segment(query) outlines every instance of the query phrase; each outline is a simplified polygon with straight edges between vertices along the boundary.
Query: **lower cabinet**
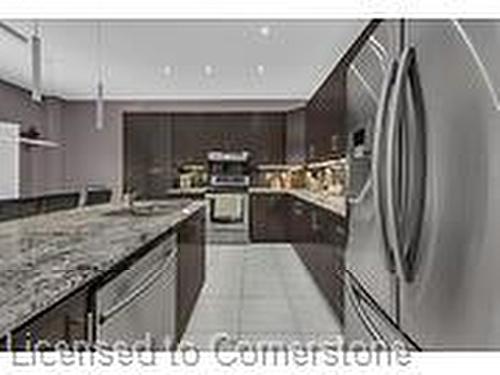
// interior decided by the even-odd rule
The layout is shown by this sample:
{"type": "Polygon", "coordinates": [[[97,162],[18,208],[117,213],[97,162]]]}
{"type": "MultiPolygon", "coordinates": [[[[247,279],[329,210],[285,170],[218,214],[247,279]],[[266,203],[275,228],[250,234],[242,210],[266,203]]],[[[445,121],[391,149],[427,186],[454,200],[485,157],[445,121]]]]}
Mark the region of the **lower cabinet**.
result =
{"type": "Polygon", "coordinates": [[[35,349],[40,350],[53,350],[57,344],[63,344],[74,348],[76,344],[84,344],[88,339],[88,323],[87,319],[89,308],[89,293],[88,289],[84,289],[70,296],[46,312],[41,314],[19,328],[12,332],[10,339],[5,337],[2,350],[26,351],[35,349]]]}
{"type": "Polygon", "coordinates": [[[317,223],[312,213],[314,212],[310,205],[296,198],[290,197],[289,202],[290,209],[289,214],[286,220],[288,221],[288,241],[294,243],[308,243],[314,241],[316,237],[315,228],[317,231],[317,223]]]}
{"type": "Polygon", "coordinates": [[[341,325],[344,319],[343,314],[343,265],[343,259],[332,251],[332,245],[327,243],[314,242],[308,243],[303,242],[293,244],[295,250],[298,255],[310,273],[314,281],[338,319],[341,325]]]}
{"type": "Polygon", "coordinates": [[[288,242],[288,231],[289,205],[289,197],[285,194],[276,194],[278,193],[265,194],[259,193],[250,195],[250,236],[252,242],[288,242]]]}
{"type": "Polygon", "coordinates": [[[185,331],[205,279],[205,210],[200,210],[182,223],[178,229],[178,246],[177,271],[176,316],[176,342],[178,343],[185,331]]]}
{"type": "Polygon", "coordinates": [[[343,269],[344,265],[343,254],[346,238],[345,225],[347,220],[332,212],[309,203],[301,202],[301,209],[295,212],[292,221],[296,220],[298,226],[301,221],[305,227],[300,233],[296,228],[292,240],[295,251],[311,274],[313,279],[332,309],[342,325],[344,318],[343,311],[343,304],[344,300],[343,293],[343,269]]]}
{"type": "Polygon", "coordinates": [[[347,237],[346,229],[347,225],[346,219],[328,210],[290,195],[277,193],[253,193],[251,197],[251,242],[287,242],[292,244],[296,252],[310,273],[313,279],[341,323],[343,323],[343,253],[347,237]]]}

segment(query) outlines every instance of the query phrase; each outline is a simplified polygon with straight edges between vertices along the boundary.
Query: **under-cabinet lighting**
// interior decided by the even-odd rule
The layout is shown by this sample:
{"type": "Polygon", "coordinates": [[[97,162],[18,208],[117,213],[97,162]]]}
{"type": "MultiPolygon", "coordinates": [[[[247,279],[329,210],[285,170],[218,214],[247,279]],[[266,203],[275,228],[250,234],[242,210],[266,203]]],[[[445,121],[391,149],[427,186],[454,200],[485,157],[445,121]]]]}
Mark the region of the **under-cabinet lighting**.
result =
{"type": "Polygon", "coordinates": [[[96,127],[99,131],[100,130],[104,127],[104,90],[103,83],[98,81],[97,88],[96,113],[96,127]]]}
{"type": "Polygon", "coordinates": [[[97,88],[96,109],[95,126],[97,130],[103,129],[104,125],[104,90],[103,77],[102,70],[103,72],[102,53],[102,35],[101,24],[99,21],[97,24],[97,53],[98,77],[97,88]]]}

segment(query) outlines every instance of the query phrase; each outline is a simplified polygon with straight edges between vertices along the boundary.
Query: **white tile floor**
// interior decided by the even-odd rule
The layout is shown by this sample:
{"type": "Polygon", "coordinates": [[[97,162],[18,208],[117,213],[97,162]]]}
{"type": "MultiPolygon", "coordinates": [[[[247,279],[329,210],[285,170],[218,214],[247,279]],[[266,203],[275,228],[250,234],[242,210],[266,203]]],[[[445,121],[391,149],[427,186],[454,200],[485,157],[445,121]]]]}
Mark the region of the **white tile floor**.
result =
{"type": "Polygon", "coordinates": [[[306,343],[312,340],[331,339],[340,334],[340,329],[337,321],[317,287],[290,244],[233,244],[231,245],[208,245],[207,250],[207,265],[206,282],[196,306],[183,339],[186,342],[194,343],[198,348],[206,350],[214,347],[210,344],[216,334],[225,333],[233,339],[252,343],[261,340],[269,340],[286,344],[294,342],[306,343]]]}

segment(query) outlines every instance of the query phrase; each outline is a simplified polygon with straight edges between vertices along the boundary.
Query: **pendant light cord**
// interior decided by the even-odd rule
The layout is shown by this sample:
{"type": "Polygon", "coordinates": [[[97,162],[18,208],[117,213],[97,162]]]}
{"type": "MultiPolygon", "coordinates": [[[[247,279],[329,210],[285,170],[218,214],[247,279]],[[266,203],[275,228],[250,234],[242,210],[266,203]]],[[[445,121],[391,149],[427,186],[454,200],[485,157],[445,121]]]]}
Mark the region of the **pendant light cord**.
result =
{"type": "Polygon", "coordinates": [[[98,83],[102,85],[103,74],[102,69],[103,71],[102,56],[102,28],[101,21],[97,21],[97,49],[98,79],[98,83]]]}
{"type": "Polygon", "coordinates": [[[96,110],[96,121],[95,125],[98,130],[102,129],[104,126],[104,94],[103,79],[102,44],[102,26],[101,21],[97,21],[97,70],[98,76],[97,87],[96,110]]]}
{"type": "Polygon", "coordinates": [[[35,37],[39,37],[39,22],[38,20],[34,20],[34,27],[33,25],[34,35],[35,37]]]}
{"type": "Polygon", "coordinates": [[[31,37],[31,49],[32,89],[32,100],[36,102],[41,102],[42,98],[41,87],[41,78],[42,70],[41,63],[42,65],[41,56],[41,42],[39,34],[39,20],[33,20],[33,33],[31,37]]]}

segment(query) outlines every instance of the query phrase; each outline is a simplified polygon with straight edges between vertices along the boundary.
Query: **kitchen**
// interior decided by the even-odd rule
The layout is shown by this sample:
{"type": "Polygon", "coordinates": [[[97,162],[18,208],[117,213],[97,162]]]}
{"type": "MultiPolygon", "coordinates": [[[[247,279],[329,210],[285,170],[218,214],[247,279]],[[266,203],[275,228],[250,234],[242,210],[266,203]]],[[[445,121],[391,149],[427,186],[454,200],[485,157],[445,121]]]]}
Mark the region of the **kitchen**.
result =
{"type": "Polygon", "coordinates": [[[500,210],[495,191],[500,182],[495,171],[498,106],[497,88],[500,75],[494,50],[500,25],[497,21],[376,19],[372,20],[192,21],[126,20],[6,20],[0,22],[0,47],[7,52],[0,60],[0,130],[2,145],[2,170],[0,184],[0,346],[5,350],[53,349],[56,342],[76,343],[95,350],[113,350],[115,341],[156,350],[175,349],[187,344],[211,351],[218,336],[228,351],[240,343],[289,345],[338,340],[348,349],[351,342],[388,347],[400,342],[408,350],[487,350],[500,348],[495,285],[498,241],[495,228],[500,210]]]}

